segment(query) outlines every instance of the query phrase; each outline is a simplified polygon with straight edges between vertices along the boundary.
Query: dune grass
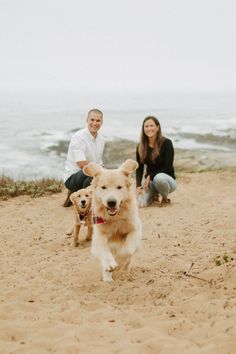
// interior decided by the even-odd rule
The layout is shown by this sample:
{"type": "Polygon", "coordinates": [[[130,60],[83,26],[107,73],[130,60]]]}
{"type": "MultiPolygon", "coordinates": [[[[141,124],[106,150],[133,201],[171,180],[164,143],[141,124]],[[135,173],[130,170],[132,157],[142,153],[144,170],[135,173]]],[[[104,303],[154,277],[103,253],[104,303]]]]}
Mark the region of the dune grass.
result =
{"type": "MultiPolygon", "coordinates": [[[[6,200],[12,197],[16,197],[22,195],[28,195],[32,197],[39,197],[44,195],[48,195],[61,192],[64,188],[63,180],[59,180],[52,178],[45,178],[38,180],[31,180],[27,181],[19,179],[15,180],[9,176],[1,175],[0,178],[0,200],[6,200]]],[[[196,173],[196,172],[200,173],[209,172],[219,172],[228,171],[236,173],[236,167],[226,167],[222,168],[210,168],[202,170],[197,170],[199,171],[188,169],[190,170],[180,169],[176,168],[176,173],[177,179],[192,173],[196,173]]]]}
{"type": "Polygon", "coordinates": [[[39,197],[44,195],[48,195],[61,192],[63,189],[63,183],[61,180],[57,180],[52,178],[45,178],[38,180],[31,180],[27,181],[21,180],[15,180],[10,177],[2,175],[0,178],[0,199],[6,200],[12,197],[16,197],[22,195],[28,195],[32,197],[39,197]]]}

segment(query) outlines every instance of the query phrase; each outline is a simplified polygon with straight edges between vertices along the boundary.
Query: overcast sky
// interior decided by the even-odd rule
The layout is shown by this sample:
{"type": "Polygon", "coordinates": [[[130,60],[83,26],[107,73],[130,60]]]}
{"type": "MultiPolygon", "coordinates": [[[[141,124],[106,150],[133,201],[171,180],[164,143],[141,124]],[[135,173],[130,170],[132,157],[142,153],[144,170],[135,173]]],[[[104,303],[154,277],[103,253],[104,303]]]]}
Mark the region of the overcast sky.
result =
{"type": "Polygon", "coordinates": [[[0,89],[56,89],[122,91],[183,91],[187,90],[200,91],[216,90],[236,91],[236,0],[63,0],[0,0],[0,89]]]}

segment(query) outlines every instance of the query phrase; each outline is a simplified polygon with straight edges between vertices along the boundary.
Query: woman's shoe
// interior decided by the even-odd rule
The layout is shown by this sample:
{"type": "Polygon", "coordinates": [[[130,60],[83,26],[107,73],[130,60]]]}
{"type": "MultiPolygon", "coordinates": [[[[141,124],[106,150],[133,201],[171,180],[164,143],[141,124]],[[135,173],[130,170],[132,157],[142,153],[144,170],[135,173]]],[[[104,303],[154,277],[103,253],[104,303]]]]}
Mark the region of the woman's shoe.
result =
{"type": "Polygon", "coordinates": [[[166,197],[162,197],[161,204],[162,205],[170,204],[171,200],[170,202],[170,199],[166,197]]]}

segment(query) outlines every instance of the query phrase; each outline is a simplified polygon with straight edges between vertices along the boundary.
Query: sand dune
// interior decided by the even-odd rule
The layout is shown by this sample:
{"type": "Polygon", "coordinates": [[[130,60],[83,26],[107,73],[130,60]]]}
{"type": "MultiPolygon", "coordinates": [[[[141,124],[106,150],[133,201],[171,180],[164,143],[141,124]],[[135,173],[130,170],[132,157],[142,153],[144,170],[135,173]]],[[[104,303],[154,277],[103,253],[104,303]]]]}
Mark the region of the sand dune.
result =
{"type": "Polygon", "coordinates": [[[157,204],[145,209],[140,210],[143,228],[142,248],[134,259],[131,273],[119,272],[114,274],[115,281],[110,284],[102,283],[97,261],[91,257],[89,243],[83,243],[77,248],[72,247],[70,238],[64,235],[73,220],[73,212],[71,208],[62,208],[61,204],[65,193],[36,199],[28,197],[20,197],[0,203],[1,226],[0,269],[0,354],[19,353],[25,354],[52,353],[73,354],[77,353],[100,354],[112,353],[139,354],[159,353],[192,354],[234,354],[236,346],[236,220],[235,216],[236,204],[236,172],[226,171],[186,174],[178,179],[178,188],[171,198],[172,202],[170,206],[160,208],[157,204]]]}

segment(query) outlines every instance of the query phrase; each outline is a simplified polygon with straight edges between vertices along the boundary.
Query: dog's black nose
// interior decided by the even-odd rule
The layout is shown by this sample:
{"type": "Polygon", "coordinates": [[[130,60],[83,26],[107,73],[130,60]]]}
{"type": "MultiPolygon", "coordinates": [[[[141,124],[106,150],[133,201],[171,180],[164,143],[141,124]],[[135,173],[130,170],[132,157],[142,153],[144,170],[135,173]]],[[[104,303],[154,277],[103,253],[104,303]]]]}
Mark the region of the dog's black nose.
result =
{"type": "Polygon", "coordinates": [[[111,199],[107,201],[107,205],[109,208],[113,208],[116,207],[116,201],[117,200],[111,199]]]}
{"type": "Polygon", "coordinates": [[[86,204],[86,201],[85,200],[81,200],[81,204],[84,205],[86,204]]]}

